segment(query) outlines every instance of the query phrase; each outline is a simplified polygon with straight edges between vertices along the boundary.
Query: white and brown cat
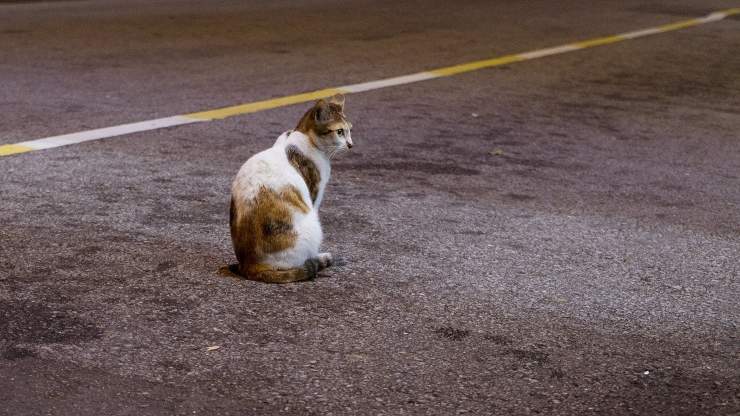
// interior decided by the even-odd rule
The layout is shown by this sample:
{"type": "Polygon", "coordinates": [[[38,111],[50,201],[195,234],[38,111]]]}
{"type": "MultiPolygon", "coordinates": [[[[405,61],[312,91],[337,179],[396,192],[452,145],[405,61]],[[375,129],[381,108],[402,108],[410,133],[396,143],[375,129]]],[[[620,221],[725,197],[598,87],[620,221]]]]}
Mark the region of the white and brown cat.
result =
{"type": "Polygon", "coordinates": [[[274,283],[286,283],[314,278],[318,271],[331,265],[333,261],[331,253],[319,253],[323,236],[318,212],[330,174],[330,160],[336,155],[352,147],[351,124],[344,115],[344,97],[339,95],[328,100],[320,99],[303,116],[295,129],[282,134],[272,147],[253,156],[241,167],[232,185],[230,216],[231,237],[238,263],[237,272],[248,279],[274,283]]]}

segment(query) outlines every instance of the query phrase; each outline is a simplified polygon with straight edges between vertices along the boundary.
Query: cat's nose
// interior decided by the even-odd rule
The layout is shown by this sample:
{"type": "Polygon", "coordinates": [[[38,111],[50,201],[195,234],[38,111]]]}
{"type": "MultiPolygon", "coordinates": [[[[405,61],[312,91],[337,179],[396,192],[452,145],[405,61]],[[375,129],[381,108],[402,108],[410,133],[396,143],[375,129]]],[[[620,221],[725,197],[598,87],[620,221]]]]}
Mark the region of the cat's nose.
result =
{"type": "Polygon", "coordinates": [[[353,147],[353,143],[351,139],[347,139],[347,146],[348,148],[352,148],[353,147]]]}

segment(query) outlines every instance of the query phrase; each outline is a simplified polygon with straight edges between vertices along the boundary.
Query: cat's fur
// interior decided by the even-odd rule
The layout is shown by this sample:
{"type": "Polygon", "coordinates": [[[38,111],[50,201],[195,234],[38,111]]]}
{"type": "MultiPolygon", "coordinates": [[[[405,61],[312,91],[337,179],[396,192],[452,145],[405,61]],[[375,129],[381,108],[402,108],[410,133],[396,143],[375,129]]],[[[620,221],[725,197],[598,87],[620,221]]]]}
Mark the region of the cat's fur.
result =
{"type": "Polygon", "coordinates": [[[318,212],[331,171],[330,160],[333,156],[352,147],[351,125],[344,115],[344,96],[335,96],[328,100],[319,100],[303,116],[295,129],[282,134],[272,147],[253,156],[241,167],[232,185],[230,222],[232,242],[238,262],[238,273],[249,279],[274,283],[284,283],[310,279],[320,270],[331,265],[333,261],[332,254],[319,252],[323,236],[318,212]]]}

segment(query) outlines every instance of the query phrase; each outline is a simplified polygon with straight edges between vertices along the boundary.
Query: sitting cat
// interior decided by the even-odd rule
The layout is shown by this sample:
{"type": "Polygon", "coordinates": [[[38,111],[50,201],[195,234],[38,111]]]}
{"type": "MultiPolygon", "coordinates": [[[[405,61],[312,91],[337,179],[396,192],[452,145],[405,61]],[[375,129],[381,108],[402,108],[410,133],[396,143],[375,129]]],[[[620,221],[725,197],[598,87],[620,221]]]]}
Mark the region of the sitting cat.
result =
{"type": "Polygon", "coordinates": [[[232,185],[230,216],[231,237],[238,263],[238,271],[240,275],[249,279],[273,283],[286,283],[314,278],[318,271],[331,265],[333,261],[331,253],[319,253],[323,235],[318,216],[318,212],[330,174],[330,161],[335,155],[351,148],[353,144],[350,132],[352,126],[344,114],[344,96],[338,95],[328,100],[319,100],[303,116],[295,129],[282,134],[272,147],[253,156],[241,167],[232,185]]]}

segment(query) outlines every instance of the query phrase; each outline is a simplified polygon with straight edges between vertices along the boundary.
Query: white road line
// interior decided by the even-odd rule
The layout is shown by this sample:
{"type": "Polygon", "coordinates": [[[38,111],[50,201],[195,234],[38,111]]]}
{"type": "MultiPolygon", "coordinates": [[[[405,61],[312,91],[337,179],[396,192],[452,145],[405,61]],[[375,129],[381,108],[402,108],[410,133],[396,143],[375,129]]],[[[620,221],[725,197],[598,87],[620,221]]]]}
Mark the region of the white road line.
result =
{"type": "Polygon", "coordinates": [[[617,35],[627,39],[633,39],[646,36],[662,33],[662,30],[659,28],[649,28],[651,29],[640,30],[631,32],[624,33],[617,35]]]}
{"type": "Polygon", "coordinates": [[[419,73],[368,82],[355,84],[339,87],[339,89],[347,92],[348,93],[355,93],[373,90],[387,87],[400,85],[423,81],[440,77],[441,76],[428,72],[421,72],[419,73]]]}
{"type": "Polygon", "coordinates": [[[183,116],[172,116],[163,118],[109,127],[56,136],[18,143],[17,145],[28,147],[35,150],[47,149],[72,144],[80,143],[88,141],[146,131],[200,122],[201,120],[194,119],[183,116]]]}

